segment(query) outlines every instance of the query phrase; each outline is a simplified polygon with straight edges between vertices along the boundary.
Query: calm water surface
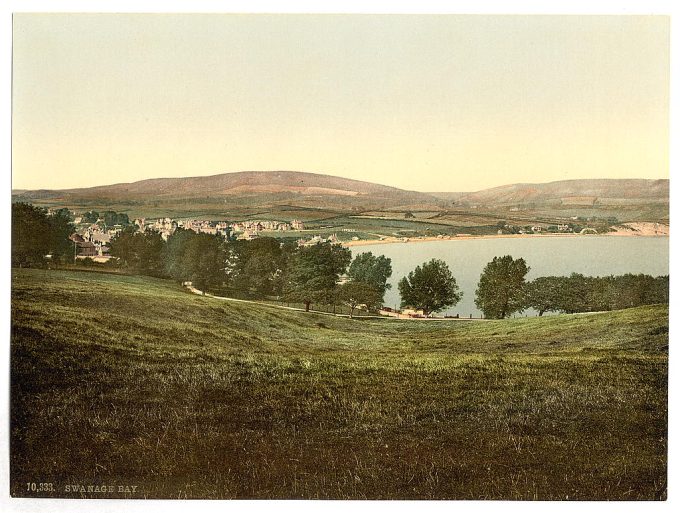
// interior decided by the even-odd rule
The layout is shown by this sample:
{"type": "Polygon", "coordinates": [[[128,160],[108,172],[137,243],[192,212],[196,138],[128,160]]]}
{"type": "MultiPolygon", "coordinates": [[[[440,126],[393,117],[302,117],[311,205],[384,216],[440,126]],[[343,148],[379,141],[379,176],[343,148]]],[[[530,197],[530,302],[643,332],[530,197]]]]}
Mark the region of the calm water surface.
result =
{"type": "Polygon", "coordinates": [[[400,279],[419,265],[433,258],[442,259],[448,264],[463,294],[462,300],[454,307],[443,312],[448,315],[477,316],[481,314],[474,304],[475,291],[483,268],[495,256],[510,255],[514,258],[523,257],[530,268],[527,280],[542,276],[565,276],[575,272],[590,276],[618,275],[628,273],[642,273],[656,276],[669,274],[669,237],[615,237],[611,236],[555,237],[537,237],[528,238],[502,238],[455,240],[446,240],[426,242],[381,244],[351,247],[353,255],[369,251],[376,255],[384,255],[392,260],[393,275],[389,281],[393,286],[385,295],[385,306],[398,307],[400,302],[397,284],[400,279]]]}

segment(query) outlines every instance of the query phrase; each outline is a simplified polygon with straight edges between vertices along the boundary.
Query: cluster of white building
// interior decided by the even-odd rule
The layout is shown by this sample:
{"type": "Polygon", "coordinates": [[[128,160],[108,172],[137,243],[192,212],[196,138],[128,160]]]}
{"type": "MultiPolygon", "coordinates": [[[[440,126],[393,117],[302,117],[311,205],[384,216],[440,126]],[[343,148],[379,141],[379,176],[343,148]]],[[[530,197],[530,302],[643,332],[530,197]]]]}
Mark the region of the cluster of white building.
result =
{"type": "MultiPolygon", "coordinates": [[[[270,220],[256,220],[230,223],[226,221],[186,220],[175,220],[168,217],[156,219],[137,218],[132,222],[140,232],[149,231],[158,232],[165,241],[179,228],[215,235],[219,234],[225,237],[232,233],[237,234],[237,238],[243,240],[251,240],[257,238],[262,231],[300,231],[306,228],[302,221],[295,219],[289,222],[270,220]]],[[[79,259],[88,257],[96,259],[108,260],[108,246],[111,240],[123,230],[123,226],[103,227],[99,219],[97,223],[82,223],[82,217],[78,216],[73,220],[78,227],[72,239],[77,246],[77,254],[79,259]]],[[[335,244],[339,243],[336,233],[326,238],[316,235],[308,239],[301,239],[297,241],[299,246],[309,246],[319,243],[329,242],[335,244]]]]}
{"type": "Polygon", "coordinates": [[[144,218],[135,218],[134,223],[140,231],[151,230],[158,232],[165,241],[179,228],[195,231],[197,233],[219,234],[226,237],[231,233],[239,234],[237,238],[249,240],[257,237],[260,231],[279,231],[304,230],[304,222],[297,220],[289,222],[269,220],[258,220],[230,223],[224,221],[186,220],[174,220],[167,217],[149,221],[144,218]]]}
{"type": "Polygon", "coordinates": [[[145,219],[140,219],[141,223],[139,224],[136,222],[139,220],[135,220],[135,224],[139,226],[140,231],[152,230],[158,232],[165,241],[174,233],[178,226],[178,223],[170,218],[166,218],[158,219],[153,223],[145,224],[145,219]]]}
{"type": "MultiPolygon", "coordinates": [[[[141,233],[148,230],[158,232],[165,241],[179,228],[215,235],[219,234],[225,237],[232,233],[236,234],[238,239],[251,240],[258,237],[261,231],[301,231],[305,229],[304,222],[294,218],[291,222],[272,220],[253,220],[230,223],[226,221],[213,221],[189,219],[181,220],[176,220],[169,217],[154,219],[138,218],[134,219],[133,224],[141,233]]],[[[75,217],[75,223],[81,225],[77,231],[83,242],[92,243],[98,249],[109,244],[111,239],[122,231],[123,226],[103,227],[100,222],[82,224],[82,217],[75,217]]],[[[297,241],[301,245],[311,245],[321,242],[339,242],[335,234],[327,238],[323,238],[317,235],[307,240],[297,241]]]]}
{"type": "Polygon", "coordinates": [[[197,233],[207,233],[213,235],[219,234],[226,237],[229,233],[229,223],[222,221],[218,222],[214,222],[202,220],[176,220],[166,217],[147,222],[146,218],[138,218],[134,220],[134,225],[136,225],[140,231],[144,231],[148,230],[158,232],[165,241],[179,228],[195,231],[197,233]]]}
{"type": "Polygon", "coordinates": [[[91,258],[95,261],[101,263],[108,261],[112,257],[108,256],[110,240],[122,231],[122,227],[104,228],[97,224],[87,224],[80,226],[70,238],[75,243],[74,254],[76,259],[91,258]]]}
{"type": "Polygon", "coordinates": [[[225,221],[214,222],[194,220],[187,220],[185,221],[178,221],[178,227],[194,231],[197,233],[205,233],[213,235],[221,235],[225,237],[229,235],[230,229],[230,225],[225,221]]]}
{"type": "Polygon", "coordinates": [[[328,237],[324,238],[319,235],[315,235],[309,239],[299,239],[297,242],[298,246],[312,246],[319,243],[324,243],[328,242],[332,244],[341,244],[341,242],[338,238],[336,234],[333,234],[328,237]]]}
{"type": "Polygon", "coordinates": [[[243,233],[247,232],[274,231],[305,230],[304,223],[296,219],[289,223],[281,221],[271,220],[253,220],[233,223],[229,226],[233,232],[238,232],[243,233]]]}
{"type": "Polygon", "coordinates": [[[104,229],[98,225],[94,224],[76,232],[85,240],[96,244],[105,245],[109,243],[111,239],[121,232],[121,228],[104,229]]]}

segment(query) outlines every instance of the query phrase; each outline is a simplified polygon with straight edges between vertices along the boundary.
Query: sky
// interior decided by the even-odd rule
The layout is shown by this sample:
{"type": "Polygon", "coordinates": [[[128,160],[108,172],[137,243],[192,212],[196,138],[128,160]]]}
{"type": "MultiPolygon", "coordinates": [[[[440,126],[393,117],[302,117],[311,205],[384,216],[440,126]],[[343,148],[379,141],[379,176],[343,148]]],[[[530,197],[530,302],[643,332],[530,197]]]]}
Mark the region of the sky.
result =
{"type": "Polygon", "coordinates": [[[13,14],[12,134],[12,188],[20,189],[84,187],[159,177],[197,176],[244,170],[294,170],[324,173],[420,191],[470,191],[519,182],[542,182],[582,178],[669,178],[669,16],[619,16],[360,15],[91,14],[13,14]]]}

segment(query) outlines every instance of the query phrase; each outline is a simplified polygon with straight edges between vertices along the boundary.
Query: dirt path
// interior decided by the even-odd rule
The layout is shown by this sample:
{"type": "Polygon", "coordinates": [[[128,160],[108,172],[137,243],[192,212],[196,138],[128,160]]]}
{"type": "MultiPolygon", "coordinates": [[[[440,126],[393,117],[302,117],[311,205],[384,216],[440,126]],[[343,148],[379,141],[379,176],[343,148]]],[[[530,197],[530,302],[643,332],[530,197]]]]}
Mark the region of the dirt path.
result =
{"type": "MultiPolygon", "coordinates": [[[[302,308],[292,307],[281,305],[277,305],[260,301],[231,298],[219,296],[204,292],[190,285],[184,285],[188,290],[194,294],[221,300],[233,302],[256,304],[262,306],[267,306],[273,308],[330,316],[339,317],[350,318],[349,314],[339,314],[327,312],[323,312],[314,310],[307,311],[302,308]]],[[[416,318],[397,318],[389,316],[377,315],[352,316],[353,319],[371,319],[394,320],[429,321],[483,321],[488,319],[470,318],[430,318],[426,317],[416,318]]]]}

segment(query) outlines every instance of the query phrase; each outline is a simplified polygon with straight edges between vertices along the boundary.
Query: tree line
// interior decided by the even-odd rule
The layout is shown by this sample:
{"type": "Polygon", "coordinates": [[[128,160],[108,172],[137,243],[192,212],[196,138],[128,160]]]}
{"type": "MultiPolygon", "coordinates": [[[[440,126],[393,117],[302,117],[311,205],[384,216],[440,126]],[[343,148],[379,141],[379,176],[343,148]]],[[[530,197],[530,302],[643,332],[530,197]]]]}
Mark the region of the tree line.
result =
{"type": "Polygon", "coordinates": [[[96,223],[100,220],[106,227],[112,227],[117,225],[126,226],[130,224],[130,221],[128,215],[124,213],[120,213],[113,211],[106,211],[100,212],[91,210],[81,215],[82,222],[89,223],[96,223]]]}
{"type": "MultiPolygon", "coordinates": [[[[231,296],[255,299],[276,298],[303,304],[308,311],[312,304],[344,304],[350,308],[350,316],[359,305],[375,311],[382,305],[392,272],[391,259],[368,252],[359,254],[352,260],[350,249],[328,243],[300,247],[294,242],[262,237],[251,241],[226,239],[220,235],[205,234],[179,228],[166,241],[155,231],[141,232],[129,225],[110,241],[110,254],[117,259],[111,264],[131,272],[191,283],[202,291],[217,291],[231,296]]],[[[541,315],[547,312],[571,313],[610,310],[668,302],[669,276],[653,277],[644,274],[600,277],[589,277],[575,273],[570,276],[545,276],[527,282],[526,277],[530,269],[523,259],[506,256],[496,257],[483,268],[475,294],[475,303],[486,318],[502,319],[531,308],[541,315]]],[[[68,238],[74,231],[69,212],[65,208],[49,214],[46,210],[23,203],[14,203],[12,209],[12,266],[43,266],[47,254],[55,261],[71,261],[73,247],[68,238]]],[[[451,271],[443,260],[433,259],[418,266],[398,282],[402,308],[414,308],[428,315],[456,305],[463,296],[451,271]]]]}
{"type": "Polygon", "coordinates": [[[11,261],[13,267],[25,267],[44,266],[47,254],[52,261],[63,261],[69,258],[73,259],[73,247],[69,237],[74,231],[70,212],[66,209],[60,209],[50,214],[46,209],[38,207],[25,203],[12,203],[12,238],[11,261]]]}
{"type": "Polygon", "coordinates": [[[140,232],[131,228],[124,230],[110,241],[110,254],[118,259],[116,264],[129,271],[186,282],[203,291],[219,291],[235,297],[258,299],[272,297],[303,304],[308,311],[312,304],[346,304],[350,309],[350,316],[360,304],[375,310],[382,304],[384,295],[390,286],[387,282],[392,273],[391,262],[387,257],[363,253],[352,260],[350,250],[341,246],[327,243],[298,247],[296,242],[281,242],[275,238],[263,237],[252,240],[228,240],[219,235],[205,234],[179,228],[165,241],[156,232],[140,232]],[[339,283],[344,274],[346,278],[345,283],[339,283]]]}
{"type": "Polygon", "coordinates": [[[555,276],[539,277],[527,283],[524,292],[525,308],[532,308],[542,315],[546,312],[574,313],[615,310],[650,304],[669,303],[669,276],[654,277],[643,274],[628,274],[616,276],[588,277],[574,272],[569,277],[555,276]]]}
{"type": "MultiPolygon", "coordinates": [[[[654,277],[643,274],[628,274],[617,276],[589,277],[576,273],[566,276],[543,276],[527,282],[526,277],[530,269],[523,258],[514,259],[509,254],[501,257],[496,257],[483,268],[475,294],[475,305],[483,312],[484,318],[501,319],[532,308],[541,316],[547,312],[575,313],[614,310],[652,304],[669,303],[669,276],[654,277]]],[[[453,306],[459,302],[462,296],[449,269],[443,261],[434,259],[417,268],[400,281],[401,305],[421,309],[425,315],[453,306]]]]}
{"type": "MultiPolygon", "coordinates": [[[[256,299],[275,297],[291,302],[303,303],[307,311],[312,304],[345,304],[353,312],[359,305],[375,311],[382,305],[392,272],[391,259],[368,252],[359,254],[352,260],[350,249],[328,243],[297,247],[296,243],[264,237],[249,241],[227,241],[218,235],[199,234],[189,230],[178,229],[164,242],[156,232],[138,232],[129,228],[111,241],[111,254],[119,258],[119,265],[134,271],[191,282],[201,290],[220,290],[228,295],[256,299]],[[347,281],[338,284],[344,274],[347,281]]],[[[668,302],[669,288],[668,276],[652,277],[645,274],[597,277],[590,277],[574,273],[569,276],[544,276],[527,282],[526,277],[530,269],[524,259],[507,255],[493,258],[482,271],[475,294],[475,303],[486,318],[501,319],[532,308],[541,316],[547,312],[573,313],[612,310],[668,302]]],[[[421,310],[425,316],[456,305],[463,296],[451,271],[445,261],[433,259],[418,266],[398,282],[402,308],[421,310]]]]}

